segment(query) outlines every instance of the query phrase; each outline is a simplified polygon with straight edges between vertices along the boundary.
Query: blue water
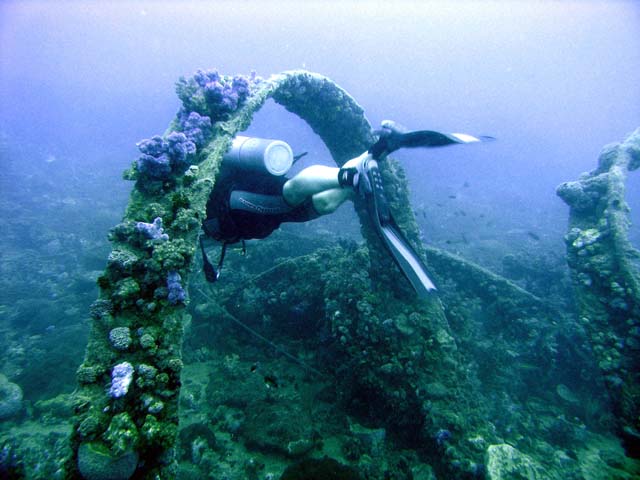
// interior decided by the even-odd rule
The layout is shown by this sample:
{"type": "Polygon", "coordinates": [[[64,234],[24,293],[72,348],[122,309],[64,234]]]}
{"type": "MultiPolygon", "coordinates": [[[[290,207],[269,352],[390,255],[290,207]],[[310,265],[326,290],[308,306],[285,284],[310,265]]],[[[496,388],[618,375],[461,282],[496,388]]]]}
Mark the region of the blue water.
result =
{"type": "Polygon", "coordinates": [[[429,190],[431,180],[443,175],[472,180],[480,189],[551,206],[555,185],[591,168],[602,145],[622,138],[639,124],[640,84],[640,9],[635,2],[374,2],[308,3],[232,1],[163,3],[149,2],[88,2],[4,1],[0,7],[0,121],[4,132],[15,142],[34,144],[45,154],[72,158],[81,165],[96,163],[108,173],[121,171],[135,154],[135,142],[163,130],[179,106],[172,87],[177,78],[203,67],[215,67],[226,73],[248,73],[251,69],[263,76],[289,69],[304,68],[329,76],[358,99],[373,124],[390,117],[410,127],[491,134],[501,141],[479,154],[457,151],[415,153],[416,165],[408,165],[417,190],[429,190]],[[428,173],[420,184],[417,171],[428,173]]]}

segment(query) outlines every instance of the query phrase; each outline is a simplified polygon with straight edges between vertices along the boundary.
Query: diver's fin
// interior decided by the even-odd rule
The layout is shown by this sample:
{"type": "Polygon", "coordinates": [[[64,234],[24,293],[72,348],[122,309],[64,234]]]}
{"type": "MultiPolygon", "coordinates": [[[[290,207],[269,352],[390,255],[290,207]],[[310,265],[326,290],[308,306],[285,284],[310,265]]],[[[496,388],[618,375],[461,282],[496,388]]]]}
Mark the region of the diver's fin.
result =
{"type": "Polygon", "coordinates": [[[419,297],[425,298],[432,291],[437,289],[429,277],[425,266],[419,256],[410,245],[398,227],[390,212],[386,198],[383,191],[381,175],[375,160],[369,160],[364,167],[369,181],[370,189],[365,196],[369,213],[377,233],[405,276],[409,281],[419,297]]]}
{"type": "Polygon", "coordinates": [[[463,144],[480,142],[494,140],[494,137],[484,136],[477,137],[472,135],[461,133],[454,133],[448,134],[429,130],[409,131],[402,127],[390,121],[385,121],[382,125],[382,129],[375,132],[379,137],[378,141],[368,150],[375,159],[379,159],[401,148],[408,148],[425,147],[430,148],[439,147],[456,144],[463,144]]]}
{"type": "Polygon", "coordinates": [[[394,259],[401,269],[405,276],[410,282],[419,297],[426,297],[431,292],[437,289],[426,271],[426,267],[417,254],[411,247],[399,229],[395,226],[395,222],[384,225],[381,225],[381,233],[394,259]]]}

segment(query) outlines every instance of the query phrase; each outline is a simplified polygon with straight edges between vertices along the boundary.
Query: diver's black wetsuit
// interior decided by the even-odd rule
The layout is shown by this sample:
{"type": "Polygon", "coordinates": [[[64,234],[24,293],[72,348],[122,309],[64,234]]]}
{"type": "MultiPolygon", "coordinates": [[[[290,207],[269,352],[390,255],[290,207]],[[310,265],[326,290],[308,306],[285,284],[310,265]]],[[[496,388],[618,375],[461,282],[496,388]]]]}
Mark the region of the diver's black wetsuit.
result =
{"type": "Polygon", "coordinates": [[[268,236],[284,222],[305,222],[316,218],[320,215],[314,210],[311,199],[296,207],[291,207],[286,203],[282,194],[284,184],[290,179],[285,176],[245,175],[239,178],[230,172],[223,172],[217,182],[216,186],[211,194],[206,207],[207,219],[202,225],[206,234],[216,240],[228,243],[251,239],[262,239],[268,236]]]}

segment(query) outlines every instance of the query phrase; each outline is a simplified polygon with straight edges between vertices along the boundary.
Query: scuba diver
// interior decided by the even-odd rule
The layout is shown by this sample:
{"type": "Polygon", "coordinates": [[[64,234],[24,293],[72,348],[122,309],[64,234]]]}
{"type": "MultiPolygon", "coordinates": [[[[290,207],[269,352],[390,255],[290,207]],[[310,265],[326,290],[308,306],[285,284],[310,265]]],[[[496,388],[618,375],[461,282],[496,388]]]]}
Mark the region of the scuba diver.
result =
{"type": "Polygon", "coordinates": [[[292,164],[307,153],[294,157],[289,145],[281,141],[237,136],[223,160],[221,172],[207,204],[207,217],[202,226],[205,235],[223,244],[217,268],[208,259],[201,235],[200,242],[206,279],[212,283],[219,277],[227,245],[242,242],[244,252],[244,240],[265,238],[284,222],[305,222],[333,212],[344,202],[357,196],[364,200],[376,231],[387,249],[419,296],[425,296],[435,289],[419,256],[410,245],[392,217],[383,189],[378,163],[391,153],[401,148],[432,147],[479,142],[492,137],[476,137],[466,134],[446,134],[433,131],[408,131],[391,121],[383,121],[381,129],[374,132],[379,139],[366,151],[337,168],[315,164],[305,168],[291,178],[285,176],[292,164]]]}

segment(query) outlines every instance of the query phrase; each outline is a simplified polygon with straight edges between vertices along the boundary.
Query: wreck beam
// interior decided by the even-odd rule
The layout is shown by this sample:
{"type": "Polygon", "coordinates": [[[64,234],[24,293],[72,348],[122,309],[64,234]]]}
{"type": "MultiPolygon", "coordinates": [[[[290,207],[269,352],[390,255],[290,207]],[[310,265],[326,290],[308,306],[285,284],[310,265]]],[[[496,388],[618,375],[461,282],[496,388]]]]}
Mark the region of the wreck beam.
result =
{"type": "Polygon", "coordinates": [[[629,208],[625,200],[625,183],[628,173],[640,167],[640,128],[621,143],[605,146],[599,157],[597,169],[581,175],[577,181],[563,183],[557,189],[557,194],[570,206],[569,229],[565,237],[568,263],[570,268],[580,322],[586,331],[608,390],[614,412],[619,421],[618,427],[624,438],[639,440],[640,424],[640,253],[628,240],[629,208]]]}

